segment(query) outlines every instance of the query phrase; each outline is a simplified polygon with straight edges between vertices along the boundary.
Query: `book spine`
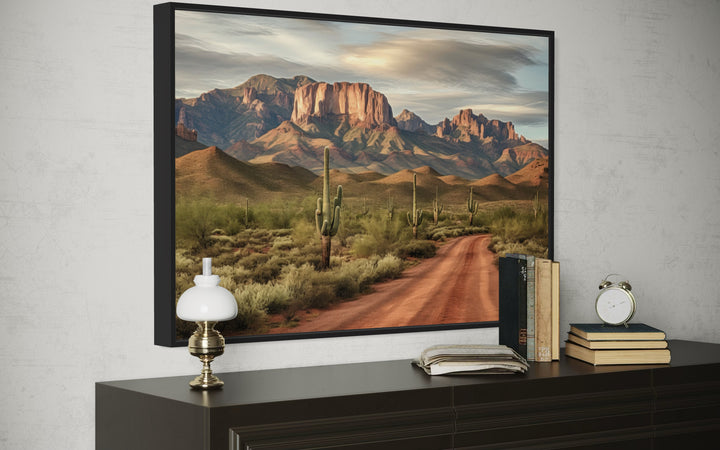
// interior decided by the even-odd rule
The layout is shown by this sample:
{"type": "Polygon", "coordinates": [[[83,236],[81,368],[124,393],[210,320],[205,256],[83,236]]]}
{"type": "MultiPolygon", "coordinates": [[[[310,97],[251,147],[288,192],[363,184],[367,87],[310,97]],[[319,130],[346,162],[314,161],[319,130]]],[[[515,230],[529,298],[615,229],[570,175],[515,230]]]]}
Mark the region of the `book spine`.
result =
{"type": "Polygon", "coordinates": [[[536,288],[535,311],[535,343],[536,347],[535,360],[545,362],[552,360],[552,295],[552,283],[551,278],[552,268],[552,264],[549,259],[536,259],[535,271],[536,269],[536,288]]]}
{"type": "Polygon", "coordinates": [[[518,296],[517,265],[514,258],[500,257],[498,262],[499,266],[499,284],[498,288],[499,298],[499,333],[498,338],[499,344],[507,346],[517,351],[519,350],[519,344],[518,337],[519,333],[518,320],[518,296]]]}
{"type": "Polygon", "coordinates": [[[535,256],[528,256],[527,259],[527,358],[530,362],[535,360],[535,294],[535,256]]]}
{"type": "Polygon", "coordinates": [[[552,331],[551,346],[551,354],[552,360],[559,360],[560,350],[560,315],[559,311],[560,299],[560,263],[555,261],[552,262],[551,285],[551,294],[552,298],[551,313],[551,327],[552,331]]]}
{"type": "Polygon", "coordinates": [[[518,295],[517,299],[518,305],[518,353],[524,357],[527,357],[527,265],[526,267],[527,262],[523,255],[522,257],[517,259],[516,261],[518,272],[517,276],[518,284],[518,295]]]}

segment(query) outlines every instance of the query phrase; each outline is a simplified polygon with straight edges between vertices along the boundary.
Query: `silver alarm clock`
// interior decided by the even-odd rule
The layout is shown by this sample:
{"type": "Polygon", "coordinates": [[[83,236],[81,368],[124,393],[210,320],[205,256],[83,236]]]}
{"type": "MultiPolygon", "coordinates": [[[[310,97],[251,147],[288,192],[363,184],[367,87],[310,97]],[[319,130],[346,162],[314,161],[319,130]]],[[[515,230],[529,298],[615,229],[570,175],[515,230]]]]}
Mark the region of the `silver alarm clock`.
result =
{"type": "Polygon", "coordinates": [[[636,310],[636,301],[634,296],[631,291],[631,286],[628,281],[621,281],[616,283],[609,281],[609,278],[620,275],[614,274],[609,274],[599,285],[600,292],[596,298],[595,307],[597,315],[605,324],[614,325],[623,325],[627,326],[627,322],[632,318],[636,310]]]}

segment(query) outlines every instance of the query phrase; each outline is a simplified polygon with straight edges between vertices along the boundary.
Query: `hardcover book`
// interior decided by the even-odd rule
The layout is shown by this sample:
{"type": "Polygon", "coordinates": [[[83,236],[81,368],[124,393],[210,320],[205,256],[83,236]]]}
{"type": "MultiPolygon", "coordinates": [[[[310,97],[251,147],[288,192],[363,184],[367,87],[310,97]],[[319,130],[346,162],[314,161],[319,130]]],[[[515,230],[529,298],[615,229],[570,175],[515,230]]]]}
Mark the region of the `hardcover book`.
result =
{"type": "Polygon", "coordinates": [[[535,264],[536,278],[535,321],[535,360],[541,362],[547,362],[552,360],[552,269],[552,261],[542,258],[536,258],[535,264]]]}
{"type": "Polygon", "coordinates": [[[570,332],[587,340],[592,341],[607,340],[605,341],[632,340],[663,340],[667,337],[663,331],[642,323],[633,323],[626,326],[622,325],[617,326],[604,324],[570,324],[570,332]]]}
{"type": "Polygon", "coordinates": [[[571,333],[568,333],[568,341],[593,350],[600,349],[662,349],[668,346],[667,341],[663,340],[634,340],[630,341],[626,340],[614,341],[591,341],[575,335],[571,333]]]}
{"type": "Polygon", "coordinates": [[[500,257],[499,260],[499,332],[499,344],[507,346],[519,352],[519,323],[518,278],[519,274],[518,259],[507,257],[500,257]]]}
{"type": "Polygon", "coordinates": [[[518,295],[517,299],[518,305],[518,353],[524,357],[527,357],[528,348],[527,347],[527,287],[528,283],[527,262],[525,255],[517,258],[518,276],[517,274],[518,288],[518,295]]]}
{"type": "Polygon", "coordinates": [[[535,345],[535,285],[536,281],[535,266],[535,256],[528,255],[527,258],[527,357],[528,361],[534,361],[536,352],[535,345]]]}
{"type": "Polygon", "coordinates": [[[553,261],[551,267],[551,350],[552,360],[559,360],[560,348],[559,316],[560,290],[560,263],[556,261],[553,261]]]}
{"type": "Polygon", "coordinates": [[[570,342],[566,342],[566,355],[589,363],[595,365],[612,365],[635,364],[666,364],[670,362],[671,356],[669,349],[632,349],[610,350],[593,350],[570,342]]]}

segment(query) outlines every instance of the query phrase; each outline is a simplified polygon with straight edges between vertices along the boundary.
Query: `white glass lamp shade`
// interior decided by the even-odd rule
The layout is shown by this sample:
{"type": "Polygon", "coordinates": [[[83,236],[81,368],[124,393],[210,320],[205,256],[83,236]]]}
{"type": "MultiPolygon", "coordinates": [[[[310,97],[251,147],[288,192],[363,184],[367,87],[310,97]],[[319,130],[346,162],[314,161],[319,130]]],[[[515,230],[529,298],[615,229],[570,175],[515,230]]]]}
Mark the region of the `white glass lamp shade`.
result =
{"type": "Polygon", "coordinates": [[[219,276],[211,274],[211,267],[210,258],[203,258],[203,274],[194,278],[195,286],[185,291],[181,296],[177,305],[177,316],[182,320],[195,322],[208,321],[221,321],[233,319],[237,314],[237,304],[234,296],[226,289],[218,285],[220,281],[219,276]]]}

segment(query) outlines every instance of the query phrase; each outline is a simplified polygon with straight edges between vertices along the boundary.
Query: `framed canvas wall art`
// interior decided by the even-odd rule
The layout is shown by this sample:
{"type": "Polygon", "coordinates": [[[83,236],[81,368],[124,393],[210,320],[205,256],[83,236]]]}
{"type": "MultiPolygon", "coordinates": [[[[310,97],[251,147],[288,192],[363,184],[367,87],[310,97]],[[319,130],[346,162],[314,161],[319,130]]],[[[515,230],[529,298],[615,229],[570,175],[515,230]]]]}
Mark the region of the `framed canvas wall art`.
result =
{"type": "Polygon", "coordinates": [[[170,3],[155,6],[155,342],[159,345],[181,345],[196,326],[176,319],[174,303],[201,270],[201,258],[212,256],[214,271],[238,301],[238,318],[218,325],[228,342],[235,342],[498,326],[497,255],[505,252],[526,253],[552,258],[553,228],[553,32],[545,31],[170,3]]]}

